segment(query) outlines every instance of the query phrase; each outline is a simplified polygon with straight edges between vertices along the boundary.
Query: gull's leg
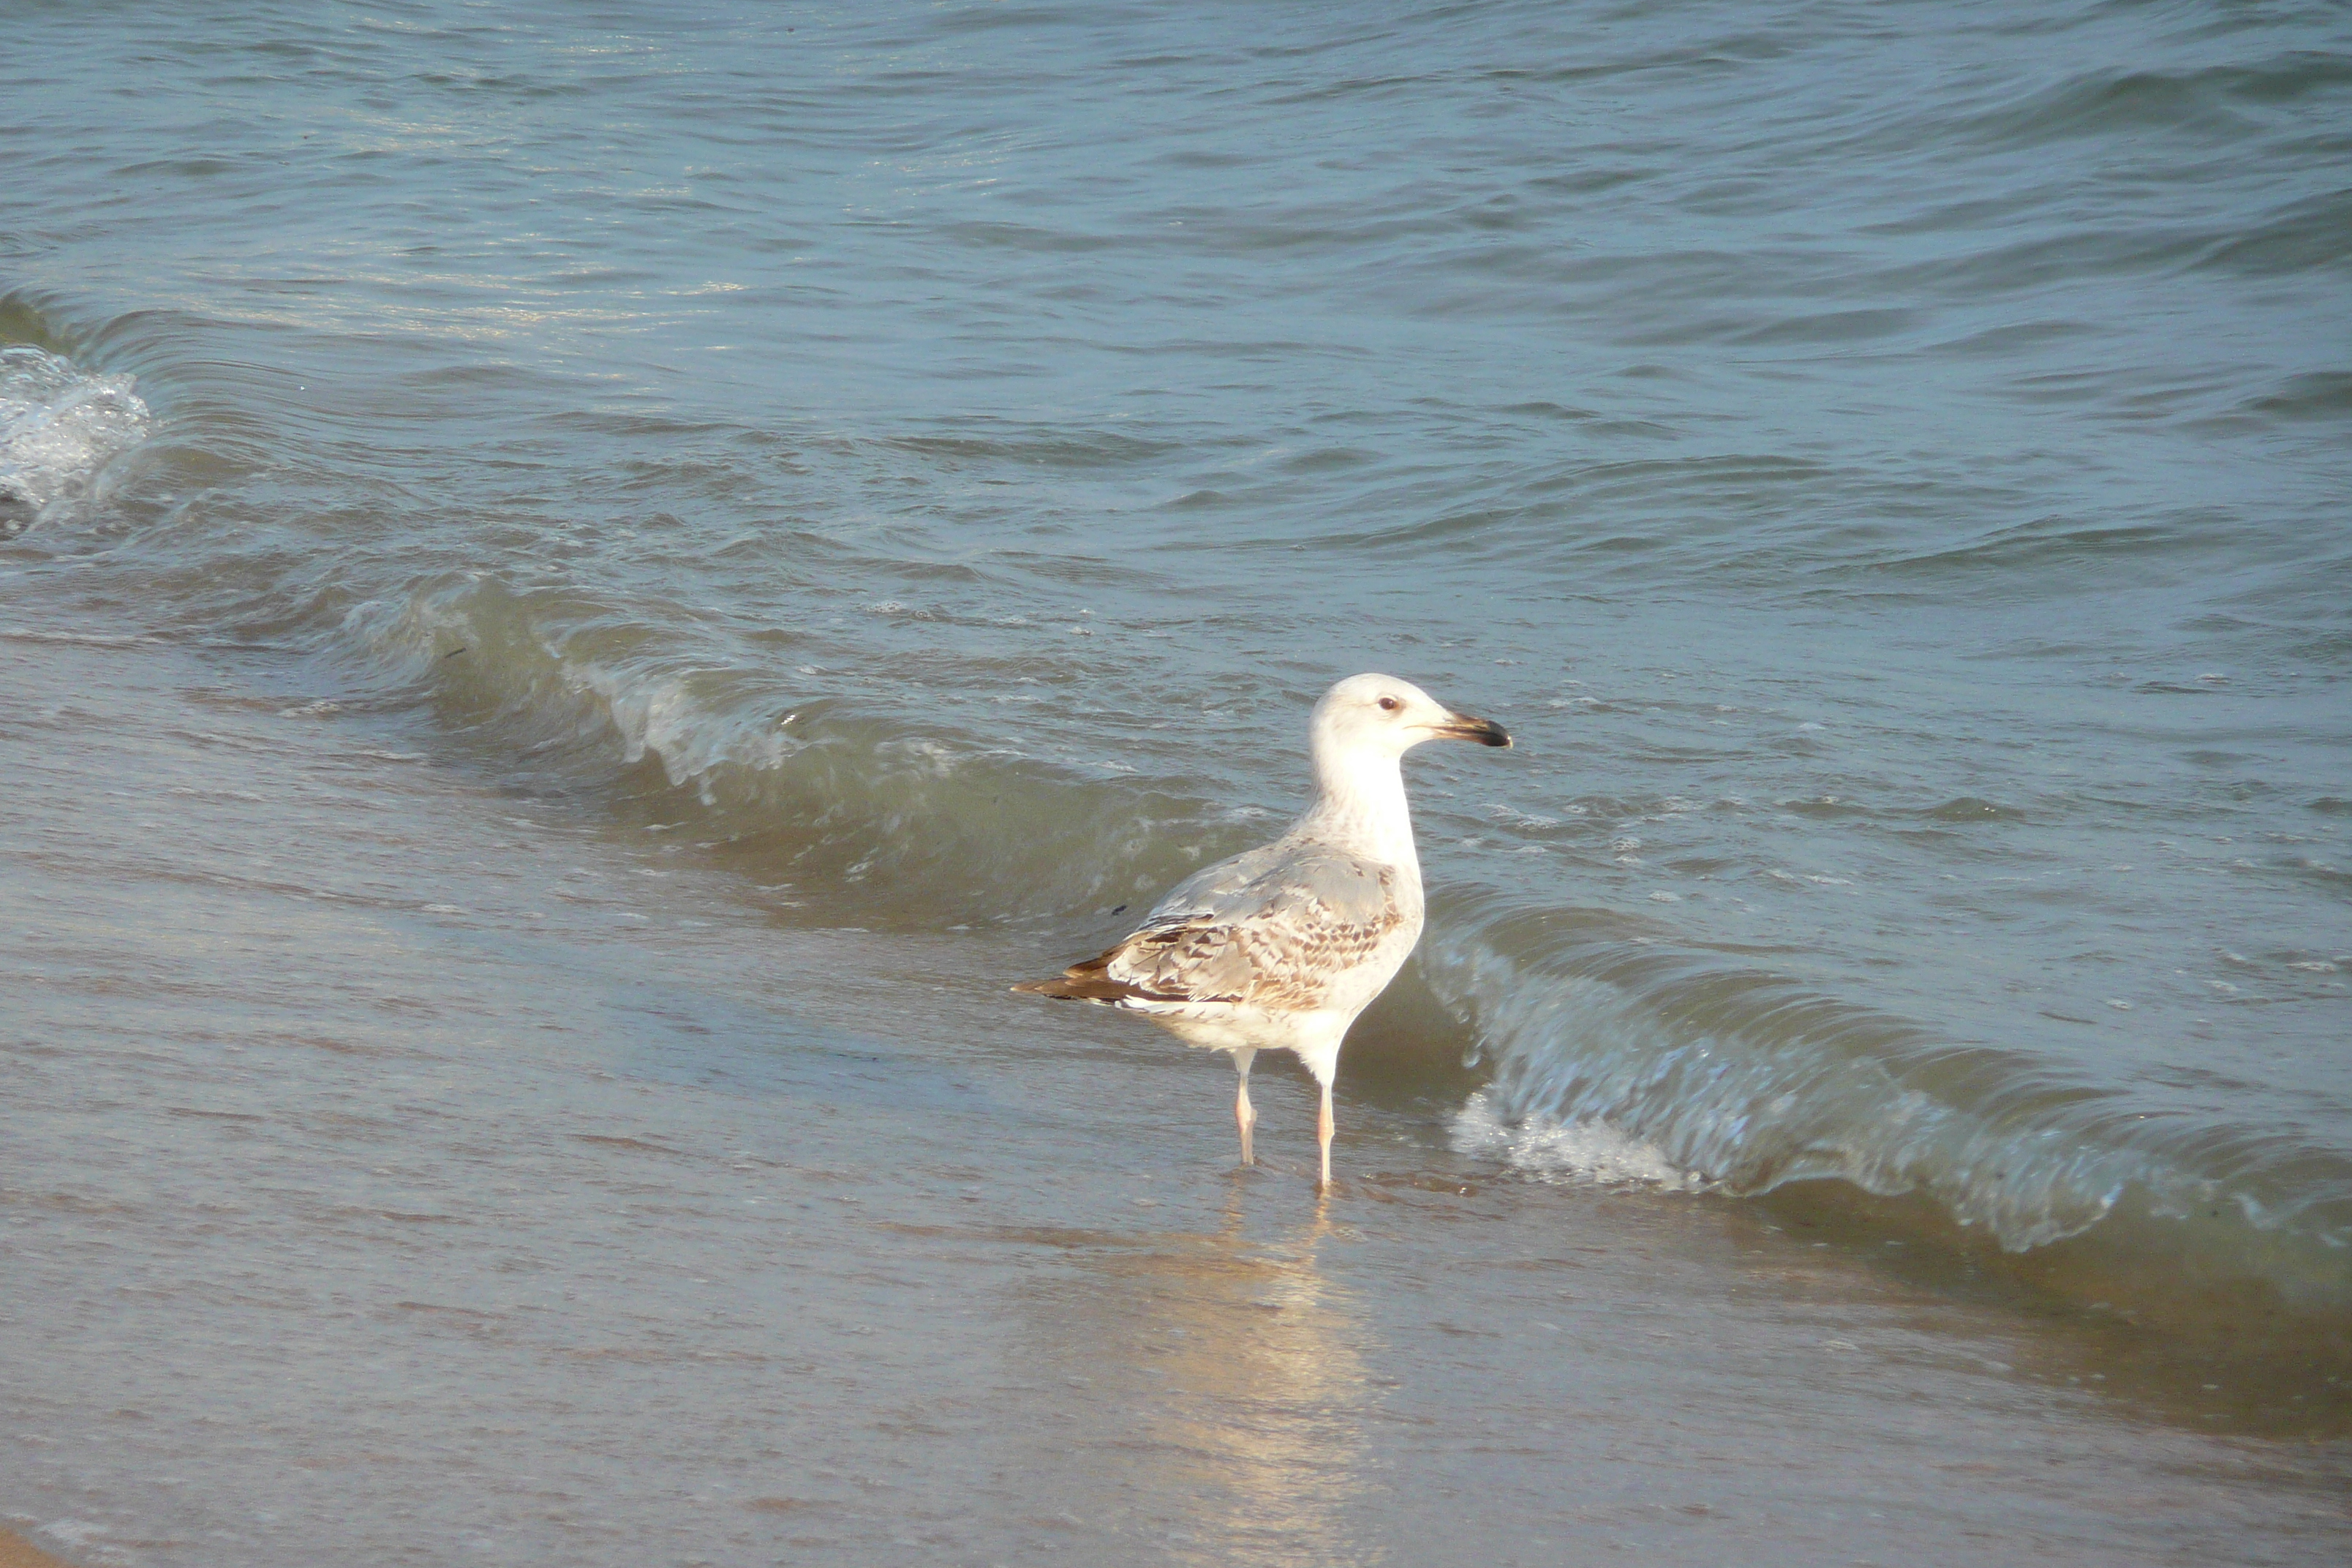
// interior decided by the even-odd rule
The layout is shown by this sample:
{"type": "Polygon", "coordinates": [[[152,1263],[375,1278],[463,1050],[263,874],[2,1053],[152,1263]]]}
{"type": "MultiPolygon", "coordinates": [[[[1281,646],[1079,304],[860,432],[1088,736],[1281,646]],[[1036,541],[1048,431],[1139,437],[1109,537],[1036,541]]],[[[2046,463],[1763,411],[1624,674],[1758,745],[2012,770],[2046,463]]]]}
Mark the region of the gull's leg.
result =
{"type": "Polygon", "coordinates": [[[1248,1078],[1255,1050],[1236,1050],[1232,1053],[1237,1075],[1235,1115],[1241,1142],[1241,1163],[1245,1165],[1254,1164],[1253,1132],[1256,1117],[1248,1094],[1248,1078]]]}
{"type": "Polygon", "coordinates": [[[1331,1183],[1330,1151],[1335,1131],[1331,1084],[1328,1081],[1322,1081],[1317,1130],[1321,1159],[1320,1186],[1328,1189],[1331,1183]]]}

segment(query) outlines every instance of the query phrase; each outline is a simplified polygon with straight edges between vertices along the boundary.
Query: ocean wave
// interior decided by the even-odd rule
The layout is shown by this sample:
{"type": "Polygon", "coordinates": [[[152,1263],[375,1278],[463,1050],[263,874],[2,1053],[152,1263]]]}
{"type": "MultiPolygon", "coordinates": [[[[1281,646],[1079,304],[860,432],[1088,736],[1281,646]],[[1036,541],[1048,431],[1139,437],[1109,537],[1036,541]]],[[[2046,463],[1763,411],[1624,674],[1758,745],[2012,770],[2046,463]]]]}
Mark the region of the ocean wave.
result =
{"type": "Polygon", "coordinates": [[[457,727],[495,731],[501,749],[530,765],[558,768],[624,793],[654,791],[661,812],[695,815],[706,837],[724,840],[742,868],[766,881],[790,879],[825,887],[832,906],[867,920],[930,925],[1118,907],[1154,892],[1202,860],[1239,847],[1248,830],[1189,797],[1079,777],[1003,742],[911,726],[846,705],[820,689],[691,648],[619,605],[555,590],[518,591],[488,574],[461,574],[352,607],[344,628],[393,679],[426,689],[457,727]]]}
{"type": "Polygon", "coordinates": [[[1983,1235],[2011,1255],[2052,1247],[2126,1217],[2141,1251],[2189,1247],[2215,1274],[2265,1282],[2298,1308],[2340,1312],[2352,1305],[2352,1163],[2275,1131],[2230,1128],[2136,1110],[2123,1092],[2065,1080],[2026,1054],[1941,1041],[1931,1031],[1674,942],[1639,921],[1599,910],[1526,910],[1491,894],[1448,899],[1423,949],[1422,967],[1439,1000],[1465,1022],[1490,1085],[1456,1123],[1456,1142],[1540,1174],[1566,1169],[1740,1196],[1760,1196],[1802,1182],[1839,1181],[1877,1197],[1923,1196],[1962,1232],[1983,1235]]]}

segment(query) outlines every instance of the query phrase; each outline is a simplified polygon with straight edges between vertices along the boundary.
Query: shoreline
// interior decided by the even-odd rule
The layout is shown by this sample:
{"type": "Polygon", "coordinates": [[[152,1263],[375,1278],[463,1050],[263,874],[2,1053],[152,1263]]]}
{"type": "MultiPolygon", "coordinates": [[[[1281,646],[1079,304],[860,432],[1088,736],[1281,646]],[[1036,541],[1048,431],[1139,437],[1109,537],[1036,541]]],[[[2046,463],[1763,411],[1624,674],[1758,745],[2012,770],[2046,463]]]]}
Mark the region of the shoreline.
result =
{"type": "MultiPolygon", "coordinates": [[[[1524,1179],[1447,1152],[1428,1113],[1360,1100],[1342,1109],[1339,1188],[1318,1203],[1306,1179],[1312,1101],[1281,1072],[1261,1093],[1263,1171],[1230,1169],[1229,1074],[1095,1013],[1021,1008],[1000,987],[1028,955],[1020,934],[911,936],[785,927],[656,834],[443,768],[412,720],[344,710],[303,666],[91,642],[1,645],[0,728],[26,761],[0,837],[0,879],[42,918],[0,952],[12,1149],[17,1307],[0,1334],[20,1428],[76,1457],[76,1517],[121,1540],[206,1542],[206,1553],[141,1547],[154,1568],[362,1560],[425,1539],[489,1563],[615,1564],[662,1552],[855,1563],[953,1551],[1039,1563],[1226,1562],[1389,1552],[1405,1561],[1541,1560],[1568,1542],[1626,1541],[1656,1561],[1796,1563],[1863,1555],[1898,1520],[1924,1560],[1991,1563],[2033,1552],[2118,1568],[2168,1552],[2289,1563],[2343,1536],[2352,1446],[2211,1436],[2095,1393],[2097,1356],[2006,1302],[1911,1279],[1765,1205],[1524,1179]]],[[[55,1447],[16,1448],[0,1501],[22,1509],[55,1447]]]]}

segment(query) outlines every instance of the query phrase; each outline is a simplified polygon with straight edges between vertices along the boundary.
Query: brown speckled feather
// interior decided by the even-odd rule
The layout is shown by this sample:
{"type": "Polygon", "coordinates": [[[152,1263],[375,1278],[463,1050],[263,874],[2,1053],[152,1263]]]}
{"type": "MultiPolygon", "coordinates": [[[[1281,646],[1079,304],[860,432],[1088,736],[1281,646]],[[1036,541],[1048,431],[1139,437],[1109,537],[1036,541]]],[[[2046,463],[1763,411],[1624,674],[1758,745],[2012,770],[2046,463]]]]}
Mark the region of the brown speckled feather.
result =
{"type": "Polygon", "coordinates": [[[1371,958],[1376,949],[1405,919],[1395,896],[1393,868],[1330,850],[1278,843],[1212,868],[1172,890],[1137,931],[1101,955],[1068,968],[1062,976],[1014,988],[1050,996],[1132,1005],[1201,1003],[1240,1005],[1273,1011],[1308,1011],[1323,1005],[1333,980],[1371,958]]]}

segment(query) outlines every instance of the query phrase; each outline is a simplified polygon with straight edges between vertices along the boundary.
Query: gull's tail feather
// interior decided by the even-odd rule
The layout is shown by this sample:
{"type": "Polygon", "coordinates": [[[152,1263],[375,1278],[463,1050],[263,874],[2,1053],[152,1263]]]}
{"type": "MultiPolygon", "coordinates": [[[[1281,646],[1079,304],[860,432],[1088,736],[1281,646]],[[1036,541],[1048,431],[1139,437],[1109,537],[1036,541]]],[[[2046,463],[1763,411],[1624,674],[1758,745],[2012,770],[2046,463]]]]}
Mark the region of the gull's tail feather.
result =
{"type": "Polygon", "coordinates": [[[1114,1005],[1120,1002],[1149,997],[1149,994],[1129,983],[1110,977],[1107,971],[1108,963],[1117,950],[1072,966],[1056,977],[1013,984],[1011,992],[1114,1005]]]}
{"type": "Polygon", "coordinates": [[[1013,984],[1009,989],[1013,993],[1044,995],[1050,998],[1108,1002],[1117,1000],[1128,994],[1128,988],[1106,980],[1087,980],[1059,976],[1043,980],[1013,984]]]}

